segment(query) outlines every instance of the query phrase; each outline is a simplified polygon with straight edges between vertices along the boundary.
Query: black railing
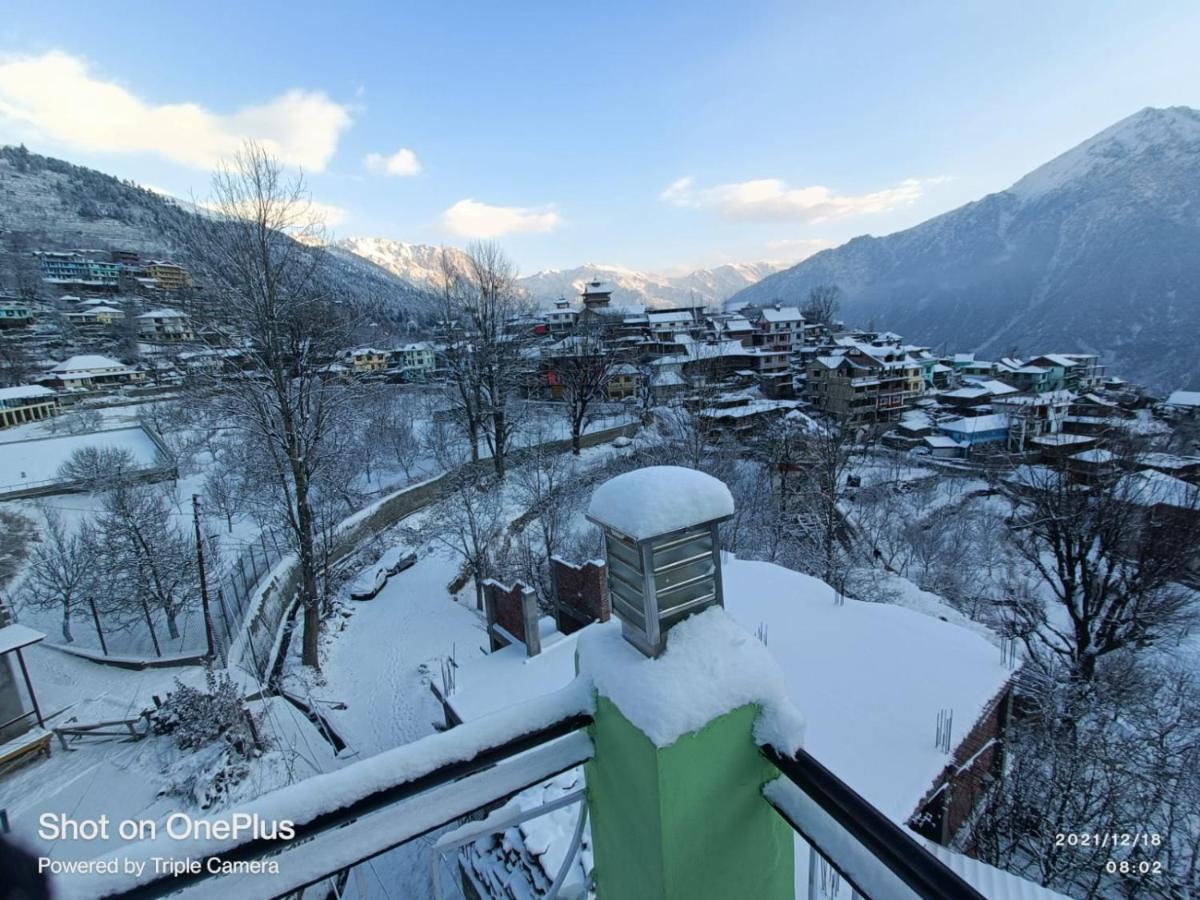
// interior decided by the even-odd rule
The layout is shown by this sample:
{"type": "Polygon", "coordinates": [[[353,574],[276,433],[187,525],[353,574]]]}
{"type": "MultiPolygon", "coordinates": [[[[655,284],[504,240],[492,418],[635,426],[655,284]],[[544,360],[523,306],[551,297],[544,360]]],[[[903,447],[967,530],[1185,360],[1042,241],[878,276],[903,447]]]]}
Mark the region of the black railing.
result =
{"type": "MultiPolygon", "coordinates": [[[[115,884],[93,896],[140,900],[165,897],[208,880],[227,880],[235,896],[284,897],[452,823],[476,810],[507,799],[512,794],[569,770],[591,757],[591,744],[583,730],[593,722],[590,713],[567,709],[547,724],[522,732],[472,753],[468,759],[456,760],[382,787],[341,806],[294,823],[294,836],[286,840],[253,838],[223,843],[217,851],[198,854],[198,871],[159,874],[127,885],[115,884]],[[278,882],[269,877],[239,883],[238,876],[208,872],[210,859],[226,864],[283,859],[288,856],[299,872],[278,882]],[[459,792],[470,796],[469,804],[448,801],[446,796],[472,779],[487,783],[459,792]],[[339,851],[329,852],[311,843],[321,837],[335,839],[339,851]]],[[[354,767],[371,763],[369,759],[321,777],[347,777],[354,767]]],[[[466,736],[477,722],[446,733],[466,736]]],[[[287,805],[271,805],[272,817],[287,805]]],[[[238,811],[254,812],[254,802],[238,811]]]]}
{"type": "Polygon", "coordinates": [[[929,852],[911,834],[891,820],[803,749],[787,756],[768,744],[761,751],[802,796],[803,803],[790,802],[781,791],[763,790],[769,802],[825,861],[845,879],[860,897],[881,900],[902,896],[905,887],[921,900],[986,900],[979,892],[929,852]],[[849,837],[862,848],[864,854],[847,854],[844,837],[849,837]]]}

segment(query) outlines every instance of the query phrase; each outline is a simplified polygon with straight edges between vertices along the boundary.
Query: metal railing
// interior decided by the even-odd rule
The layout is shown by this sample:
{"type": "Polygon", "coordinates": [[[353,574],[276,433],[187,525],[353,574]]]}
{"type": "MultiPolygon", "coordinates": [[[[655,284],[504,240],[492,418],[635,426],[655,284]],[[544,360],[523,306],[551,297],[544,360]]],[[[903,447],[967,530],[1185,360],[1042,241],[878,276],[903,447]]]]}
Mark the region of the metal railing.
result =
{"type": "MultiPolygon", "coordinates": [[[[93,881],[58,880],[66,896],[116,897],[125,900],[149,900],[182,892],[182,897],[237,897],[241,900],[269,900],[286,897],[500,802],[586,762],[593,756],[593,743],[583,730],[592,723],[592,715],[578,693],[569,689],[523,704],[523,715],[486,717],[270,794],[235,811],[277,821],[288,817],[294,806],[293,835],[287,839],[247,836],[240,840],[207,841],[194,848],[174,850],[201,863],[188,871],[123,877],[99,886],[93,881]],[[277,876],[210,873],[209,860],[225,864],[275,861],[279,867],[277,876]],[[320,796],[338,796],[346,801],[312,813],[313,791],[320,796]],[[399,773],[393,781],[383,773],[399,773]]],[[[121,856],[137,859],[163,856],[164,845],[153,841],[123,848],[121,856]]]]}
{"type": "MultiPolygon", "coordinates": [[[[765,798],[821,858],[850,886],[853,896],[878,900],[907,900],[985,900],[984,896],[924,848],[915,837],[887,817],[803,749],[788,755],[767,744],[761,752],[783,774],[764,788],[765,798]]],[[[809,865],[809,897],[817,897],[813,864],[809,865]]]]}

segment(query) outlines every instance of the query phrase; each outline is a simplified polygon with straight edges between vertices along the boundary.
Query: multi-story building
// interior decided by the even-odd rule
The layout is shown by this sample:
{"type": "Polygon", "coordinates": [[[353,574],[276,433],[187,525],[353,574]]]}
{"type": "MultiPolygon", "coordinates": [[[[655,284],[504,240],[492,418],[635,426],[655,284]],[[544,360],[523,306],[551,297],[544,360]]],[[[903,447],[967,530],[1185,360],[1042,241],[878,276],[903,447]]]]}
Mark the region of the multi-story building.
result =
{"type": "Polygon", "coordinates": [[[436,369],[436,357],[433,345],[427,342],[418,342],[404,345],[393,350],[390,355],[390,362],[392,367],[399,368],[405,380],[410,381],[424,382],[430,378],[436,369]]]}
{"type": "Polygon", "coordinates": [[[608,380],[605,386],[607,398],[611,401],[620,401],[638,396],[641,374],[638,368],[630,364],[622,363],[613,367],[608,380]]]}
{"type": "Polygon", "coordinates": [[[76,325],[83,326],[109,326],[125,318],[125,312],[119,308],[102,305],[88,305],[78,310],[70,311],[65,314],[66,319],[76,325]]]}
{"type": "Polygon", "coordinates": [[[902,349],[893,347],[883,348],[860,344],[839,355],[818,356],[809,364],[805,389],[808,399],[819,409],[847,424],[856,426],[897,420],[904,409],[909,408],[923,390],[922,366],[902,349]]]}
{"type": "Polygon", "coordinates": [[[0,328],[23,327],[32,324],[34,318],[31,306],[27,303],[16,298],[0,297],[0,328]]]}
{"type": "Polygon", "coordinates": [[[1051,370],[1051,390],[1064,389],[1080,392],[1094,389],[1100,386],[1103,381],[1106,366],[1099,364],[1099,357],[1094,354],[1048,354],[1032,358],[1028,362],[1028,366],[1043,367],[1051,370]]]}
{"type": "Polygon", "coordinates": [[[146,277],[152,278],[159,289],[170,291],[180,290],[191,285],[191,276],[185,268],[174,263],[163,261],[149,261],[142,266],[146,277]]]}
{"type": "Polygon", "coordinates": [[[569,332],[574,328],[579,316],[579,312],[571,306],[570,302],[563,298],[561,298],[555,302],[554,308],[543,314],[543,319],[547,325],[551,336],[560,337],[569,332]]]}
{"type": "Polygon", "coordinates": [[[38,260],[43,280],[50,284],[73,285],[96,289],[106,289],[118,287],[121,271],[120,264],[107,260],[92,259],[79,252],[61,252],[39,251],[34,253],[38,260]]]}
{"type": "Polygon", "coordinates": [[[13,387],[0,388],[0,428],[4,428],[45,419],[58,414],[58,400],[54,391],[42,385],[18,385],[13,387]]]}
{"type": "Polygon", "coordinates": [[[764,307],[759,311],[756,321],[756,332],[753,339],[754,345],[770,350],[783,351],[791,354],[801,341],[804,328],[804,320],[799,308],[777,304],[770,307],[764,307]]]}
{"type": "Polygon", "coordinates": [[[162,307],[136,316],[139,336],[146,340],[166,342],[189,341],[196,339],[189,315],[181,311],[162,307]]]}
{"type": "Polygon", "coordinates": [[[384,371],[389,365],[389,355],[387,351],[370,348],[360,348],[348,351],[344,354],[345,360],[352,370],[359,374],[365,374],[384,371]]]}

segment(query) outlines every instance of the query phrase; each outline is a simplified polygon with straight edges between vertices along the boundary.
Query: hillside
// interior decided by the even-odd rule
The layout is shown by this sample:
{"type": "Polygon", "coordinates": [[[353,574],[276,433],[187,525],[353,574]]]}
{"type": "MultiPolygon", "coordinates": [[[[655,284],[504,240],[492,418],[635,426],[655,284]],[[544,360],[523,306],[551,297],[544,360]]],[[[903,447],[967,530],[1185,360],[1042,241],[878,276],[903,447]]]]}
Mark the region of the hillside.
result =
{"type": "Polygon", "coordinates": [[[838,248],[823,251],[736,294],[734,302],[764,303],[778,299],[799,300],[816,284],[836,283],[843,290],[842,318],[897,331],[923,344],[996,356],[1050,350],[1099,352],[1118,373],[1159,389],[1200,386],[1195,344],[1200,334],[1200,111],[1180,107],[1144,110],[1121,121],[1025,176],[1012,187],[885,238],[861,236],[838,248]]]}
{"type": "MultiPolygon", "coordinates": [[[[186,205],[132,183],[71,163],[30,153],[23,148],[0,147],[0,291],[47,292],[38,277],[36,264],[30,255],[33,250],[133,250],[145,256],[170,258],[187,266],[191,261],[185,244],[180,238],[194,213],[186,205]]],[[[425,308],[427,294],[369,261],[347,252],[330,253],[329,281],[338,298],[360,306],[379,321],[399,321],[425,308]]]]}

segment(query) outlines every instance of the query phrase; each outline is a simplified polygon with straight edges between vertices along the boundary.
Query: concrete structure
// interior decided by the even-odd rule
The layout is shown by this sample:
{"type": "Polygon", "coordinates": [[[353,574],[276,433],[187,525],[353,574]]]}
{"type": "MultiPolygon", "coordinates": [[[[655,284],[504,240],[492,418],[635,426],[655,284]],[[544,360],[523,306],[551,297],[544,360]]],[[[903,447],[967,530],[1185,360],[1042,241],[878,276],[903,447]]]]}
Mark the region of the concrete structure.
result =
{"type": "Polygon", "coordinates": [[[52,417],[58,413],[58,400],[55,392],[41,385],[19,385],[14,387],[0,388],[0,428],[4,428],[41,420],[52,417]]]}
{"type": "Polygon", "coordinates": [[[110,289],[118,286],[122,267],[117,263],[107,260],[93,259],[80,252],[54,252],[44,251],[33,254],[38,260],[43,280],[48,283],[62,285],[76,285],[87,288],[100,289],[110,289]]]}
{"type": "Polygon", "coordinates": [[[0,328],[24,327],[32,324],[34,318],[32,309],[28,303],[12,298],[0,298],[0,328]]]}
{"type": "Polygon", "coordinates": [[[189,341],[196,339],[189,315],[181,311],[168,308],[160,308],[136,316],[139,336],[143,340],[166,342],[189,341]]]}
{"type": "Polygon", "coordinates": [[[143,267],[146,276],[153,279],[159,289],[170,291],[180,290],[191,285],[191,276],[185,268],[174,263],[163,261],[149,261],[143,267]]]}
{"type": "Polygon", "coordinates": [[[40,379],[65,390],[81,390],[101,389],[144,380],[146,375],[140,370],[108,357],[97,355],[81,355],[72,357],[54,366],[40,379]]]}

